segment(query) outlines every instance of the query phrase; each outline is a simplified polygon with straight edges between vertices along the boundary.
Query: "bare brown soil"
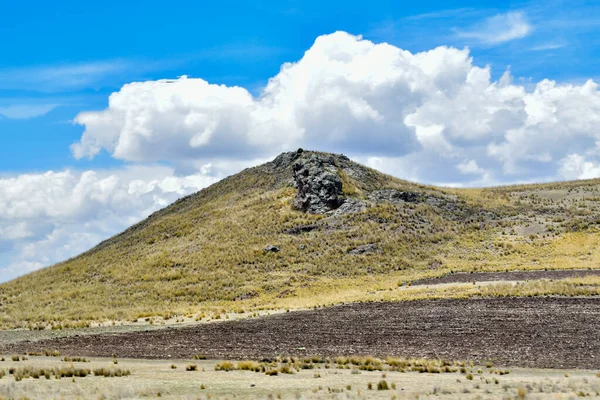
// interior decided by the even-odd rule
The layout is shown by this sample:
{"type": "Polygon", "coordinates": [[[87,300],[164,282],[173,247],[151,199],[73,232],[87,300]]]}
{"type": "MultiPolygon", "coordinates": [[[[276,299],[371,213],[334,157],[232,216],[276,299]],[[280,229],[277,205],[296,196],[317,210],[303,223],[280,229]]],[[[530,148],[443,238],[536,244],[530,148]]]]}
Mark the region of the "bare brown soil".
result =
{"type": "Polygon", "coordinates": [[[457,273],[451,274],[438,278],[422,279],[411,282],[411,285],[430,285],[450,283],[484,282],[491,281],[520,281],[546,279],[562,279],[576,277],[580,277],[596,275],[600,275],[600,270],[541,270],[537,271],[518,271],[496,272],[485,272],[457,273]]]}
{"type": "Polygon", "coordinates": [[[600,368],[600,298],[541,298],[501,298],[466,300],[437,300],[383,303],[352,304],[307,311],[287,313],[268,317],[201,325],[184,328],[106,335],[75,336],[29,343],[24,342],[0,348],[0,353],[5,353],[59,349],[63,355],[139,358],[190,358],[195,354],[202,354],[212,359],[232,359],[273,357],[279,355],[318,355],[330,356],[360,354],[380,356],[431,357],[455,360],[491,361],[498,365],[511,366],[562,368],[600,368]]]}

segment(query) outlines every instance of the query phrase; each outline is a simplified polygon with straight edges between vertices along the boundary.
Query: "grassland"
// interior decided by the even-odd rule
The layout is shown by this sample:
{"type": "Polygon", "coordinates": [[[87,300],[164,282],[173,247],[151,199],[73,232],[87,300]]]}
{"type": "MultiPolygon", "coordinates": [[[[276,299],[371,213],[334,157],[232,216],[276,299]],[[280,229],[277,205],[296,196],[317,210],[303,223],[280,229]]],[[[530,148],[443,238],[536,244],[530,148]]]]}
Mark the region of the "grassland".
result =
{"type": "MultiPolygon", "coordinates": [[[[185,360],[159,361],[119,360],[118,368],[130,371],[130,375],[115,377],[95,376],[92,372],[89,376],[58,379],[53,375],[48,379],[42,376],[35,378],[31,376],[18,381],[7,370],[52,370],[69,368],[69,364],[55,358],[31,357],[28,361],[0,363],[0,369],[6,373],[0,380],[0,399],[18,398],[41,399],[82,398],[115,399],[136,398],[203,399],[239,398],[250,399],[295,399],[299,398],[320,399],[368,399],[372,398],[389,399],[455,399],[503,398],[508,399],[567,399],[579,397],[600,398],[600,377],[596,371],[577,370],[501,369],[491,365],[474,365],[470,363],[450,363],[448,373],[442,373],[439,361],[401,360],[388,360],[395,365],[409,364],[406,370],[396,367],[390,367],[386,361],[370,358],[374,364],[382,363],[384,368],[369,368],[351,363],[341,364],[334,360],[313,363],[300,361],[281,372],[281,362],[277,368],[278,373],[267,374],[260,369],[266,364],[253,361],[236,362],[185,360]],[[422,364],[426,367],[423,373],[413,369],[410,365],[422,364]],[[258,372],[251,371],[257,365],[258,372]],[[222,369],[223,365],[234,368],[222,369]]],[[[111,359],[92,359],[90,363],[80,364],[73,367],[94,370],[115,368],[111,359]]],[[[265,368],[273,372],[275,363],[267,363],[265,368]]]]}
{"type": "Polygon", "coordinates": [[[313,215],[295,210],[291,205],[296,192],[291,183],[291,165],[275,162],[247,170],[177,202],[95,248],[71,260],[0,285],[0,328],[58,329],[137,321],[190,320],[213,320],[238,315],[252,315],[260,310],[296,309],[363,300],[407,300],[428,297],[457,297],[523,295],[598,295],[598,280],[590,279],[512,285],[409,288],[410,281],[457,272],[597,268],[599,264],[600,184],[598,180],[477,189],[433,188],[396,179],[338,158],[346,196],[368,203],[365,211],[341,216],[313,215]],[[371,192],[386,189],[413,192],[421,199],[416,202],[390,202],[369,200],[371,192]],[[366,254],[352,254],[352,249],[369,244],[377,250],[366,254]],[[264,252],[266,245],[279,246],[281,252],[264,252]],[[299,226],[311,229],[290,234],[299,226]]]}

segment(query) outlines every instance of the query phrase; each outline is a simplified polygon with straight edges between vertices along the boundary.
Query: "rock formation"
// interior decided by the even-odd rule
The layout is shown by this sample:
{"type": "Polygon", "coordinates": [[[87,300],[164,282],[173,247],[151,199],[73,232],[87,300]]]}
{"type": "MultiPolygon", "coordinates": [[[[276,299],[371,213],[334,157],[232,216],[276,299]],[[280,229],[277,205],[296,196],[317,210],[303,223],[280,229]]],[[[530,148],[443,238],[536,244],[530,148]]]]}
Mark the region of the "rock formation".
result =
{"type": "Polygon", "coordinates": [[[316,214],[324,214],[332,210],[339,208],[344,202],[344,196],[342,186],[342,182],[338,174],[334,158],[329,155],[325,156],[317,153],[313,153],[307,158],[303,158],[297,161],[293,167],[293,177],[298,190],[294,203],[296,208],[305,212],[316,214]]]}

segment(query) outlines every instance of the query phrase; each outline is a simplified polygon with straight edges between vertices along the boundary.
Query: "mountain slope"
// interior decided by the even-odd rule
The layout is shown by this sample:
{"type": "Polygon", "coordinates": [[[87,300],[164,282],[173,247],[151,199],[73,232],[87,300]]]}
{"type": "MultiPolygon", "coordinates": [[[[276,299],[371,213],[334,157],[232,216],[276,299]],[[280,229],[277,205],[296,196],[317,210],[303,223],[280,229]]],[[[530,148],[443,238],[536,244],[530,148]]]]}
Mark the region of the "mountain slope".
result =
{"type": "Polygon", "coordinates": [[[598,220],[600,182],[595,180],[538,185],[459,190],[429,187],[396,179],[355,163],[344,156],[300,150],[280,155],[272,162],[240,172],[175,203],[76,258],[0,285],[0,325],[5,327],[86,324],[91,321],[126,320],[149,316],[194,315],[266,308],[311,306],[349,299],[360,299],[372,290],[394,290],[401,283],[457,271],[560,268],[588,268],[598,265],[598,220]]]}

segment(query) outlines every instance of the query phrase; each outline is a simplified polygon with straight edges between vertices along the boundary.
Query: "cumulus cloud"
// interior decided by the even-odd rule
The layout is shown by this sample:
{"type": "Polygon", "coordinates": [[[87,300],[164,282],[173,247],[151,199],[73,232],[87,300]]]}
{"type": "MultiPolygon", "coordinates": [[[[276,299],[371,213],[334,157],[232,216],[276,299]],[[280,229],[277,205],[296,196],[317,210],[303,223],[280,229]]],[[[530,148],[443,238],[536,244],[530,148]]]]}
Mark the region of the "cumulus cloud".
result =
{"type": "MultiPolygon", "coordinates": [[[[389,160],[409,157],[420,165],[434,165],[428,172],[423,167],[415,177],[430,182],[452,182],[469,179],[456,166],[465,159],[472,160],[494,176],[498,182],[557,176],[560,160],[570,153],[581,153],[585,147],[599,140],[600,96],[597,84],[591,80],[582,85],[563,84],[547,80],[537,83],[532,90],[514,83],[508,70],[499,81],[492,81],[490,68],[475,65],[468,49],[441,47],[415,54],[385,43],[378,44],[343,32],[320,36],[299,61],[284,64],[256,98],[243,88],[211,84],[201,79],[185,78],[131,83],[111,95],[106,110],[80,113],[74,120],[86,128],[80,140],[71,147],[76,158],[96,156],[100,151],[108,151],[113,157],[130,161],[167,161],[175,163],[199,158],[226,159],[265,158],[299,146],[341,152],[363,158],[372,157],[389,160]]],[[[525,20],[522,14],[512,13],[491,20],[488,25],[497,26],[499,19],[516,22],[525,20]]]]}
{"type": "Polygon", "coordinates": [[[500,14],[490,17],[467,30],[458,30],[456,35],[460,38],[474,40],[481,43],[489,45],[499,44],[513,40],[523,38],[529,35],[533,29],[527,19],[526,15],[522,12],[507,12],[509,13],[500,14]]]}
{"type": "Polygon", "coordinates": [[[88,249],[96,243],[142,219],[158,209],[162,208],[182,196],[196,191],[216,181],[219,177],[210,175],[210,171],[187,176],[176,176],[171,168],[159,166],[136,166],[114,171],[88,171],[80,172],[68,170],[35,174],[26,174],[8,178],[0,179],[0,207],[3,211],[0,217],[0,251],[8,260],[7,268],[0,268],[0,282],[16,276],[70,257],[88,249]]]}
{"type": "Polygon", "coordinates": [[[586,160],[585,156],[578,154],[571,154],[561,160],[560,164],[561,166],[559,171],[561,177],[568,180],[579,179],[590,179],[600,177],[600,163],[586,160]]]}

